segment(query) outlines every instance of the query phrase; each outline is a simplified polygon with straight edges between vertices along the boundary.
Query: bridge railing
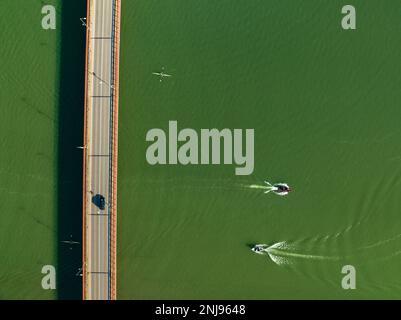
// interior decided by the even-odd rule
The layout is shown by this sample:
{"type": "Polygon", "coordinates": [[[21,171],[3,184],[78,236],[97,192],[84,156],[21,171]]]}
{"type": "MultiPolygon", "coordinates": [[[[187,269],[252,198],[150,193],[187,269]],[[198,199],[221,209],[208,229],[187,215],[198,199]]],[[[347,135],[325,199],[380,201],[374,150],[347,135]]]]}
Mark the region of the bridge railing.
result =
{"type": "Polygon", "coordinates": [[[117,297],[117,220],[117,187],[118,169],[117,165],[118,161],[118,113],[119,81],[119,67],[120,45],[120,31],[121,9],[121,0],[114,0],[113,25],[113,30],[112,81],[113,85],[112,92],[112,148],[111,187],[110,233],[110,299],[115,300],[117,297]]]}

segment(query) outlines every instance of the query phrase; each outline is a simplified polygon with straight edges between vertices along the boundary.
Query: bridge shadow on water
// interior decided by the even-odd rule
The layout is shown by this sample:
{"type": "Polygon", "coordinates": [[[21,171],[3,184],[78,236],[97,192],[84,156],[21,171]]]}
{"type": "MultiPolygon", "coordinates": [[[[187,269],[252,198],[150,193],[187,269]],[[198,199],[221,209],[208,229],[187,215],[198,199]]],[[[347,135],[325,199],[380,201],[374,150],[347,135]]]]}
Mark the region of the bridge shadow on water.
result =
{"type": "Polygon", "coordinates": [[[82,150],[77,148],[83,144],[84,87],[85,57],[85,44],[86,30],[80,21],[80,17],[86,17],[86,1],[78,0],[62,1],[62,7],[57,9],[59,13],[57,27],[62,29],[58,33],[61,38],[60,56],[58,74],[59,78],[58,129],[57,150],[58,148],[57,161],[58,166],[57,197],[57,292],[59,299],[82,299],[82,278],[79,271],[82,265],[82,150]],[[80,244],[70,244],[62,241],[76,241],[80,244]]]}

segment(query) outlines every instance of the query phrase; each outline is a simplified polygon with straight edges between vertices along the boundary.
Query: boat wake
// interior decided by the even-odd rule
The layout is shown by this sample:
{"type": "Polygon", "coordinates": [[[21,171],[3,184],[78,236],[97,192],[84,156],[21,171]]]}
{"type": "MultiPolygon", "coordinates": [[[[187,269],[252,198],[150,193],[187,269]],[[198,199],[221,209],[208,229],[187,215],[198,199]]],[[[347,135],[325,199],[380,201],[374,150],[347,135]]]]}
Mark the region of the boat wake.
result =
{"type": "Polygon", "coordinates": [[[265,194],[272,192],[278,195],[283,196],[288,194],[291,190],[291,188],[285,183],[281,183],[283,182],[273,184],[267,181],[264,181],[265,185],[261,185],[255,184],[249,185],[248,188],[255,189],[260,189],[265,190],[264,193],[265,194]]]}
{"type": "Polygon", "coordinates": [[[395,249],[399,247],[396,247],[385,255],[378,254],[378,247],[389,245],[396,245],[396,240],[401,239],[401,234],[398,234],[390,238],[378,241],[372,244],[356,248],[344,255],[323,255],[306,253],[301,251],[298,245],[294,244],[290,244],[285,241],[275,243],[272,245],[260,245],[264,248],[259,253],[266,255],[277,265],[292,265],[301,260],[339,261],[343,259],[363,259],[363,261],[380,261],[380,260],[392,258],[401,254],[401,250],[395,249]]]}
{"type": "Polygon", "coordinates": [[[330,260],[335,261],[340,259],[340,257],[332,256],[318,255],[302,253],[296,252],[294,247],[283,241],[284,242],[279,242],[272,245],[264,249],[263,248],[263,253],[269,256],[272,261],[278,265],[289,265],[294,263],[296,261],[293,259],[321,260],[330,260]]]}

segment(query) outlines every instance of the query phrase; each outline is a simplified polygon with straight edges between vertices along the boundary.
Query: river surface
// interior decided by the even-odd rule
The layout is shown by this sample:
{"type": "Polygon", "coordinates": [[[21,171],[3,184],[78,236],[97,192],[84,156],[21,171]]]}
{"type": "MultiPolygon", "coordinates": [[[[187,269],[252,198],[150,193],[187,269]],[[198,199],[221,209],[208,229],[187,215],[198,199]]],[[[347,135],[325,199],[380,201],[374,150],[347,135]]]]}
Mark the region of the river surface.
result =
{"type": "Polygon", "coordinates": [[[399,298],[401,293],[401,197],[401,128],[399,121],[401,114],[401,40],[400,17],[401,5],[400,1],[352,1],[357,10],[357,30],[344,31],[341,27],[343,1],[292,0],[270,1],[221,1],[124,1],[122,19],[119,135],[118,280],[119,298],[203,299],[354,298],[399,298]],[[177,120],[179,129],[192,128],[198,132],[202,128],[255,129],[255,170],[250,176],[235,176],[234,165],[149,165],[144,155],[150,143],[145,141],[146,133],[153,128],[161,128],[168,134],[168,120],[177,120]],[[264,180],[289,183],[294,189],[286,198],[250,186],[263,184],[264,180]],[[341,283],[343,278],[342,267],[350,264],[356,269],[356,290],[343,290],[341,283]],[[255,255],[248,247],[256,242],[273,246],[266,255],[255,255]],[[152,71],[172,74],[161,81],[152,71]]]}
{"type": "MultiPolygon", "coordinates": [[[[343,31],[340,25],[342,1],[295,0],[233,1],[136,0],[123,2],[121,49],[118,208],[118,297],[122,299],[276,299],[283,298],[344,299],[399,298],[401,293],[401,221],[400,217],[401,173],[401,107],[401,36],[400,1],[352,0],[357,10],[357,30],[343,31]],[[149,165],[146,161],[146,133],[153,128],[161,128],[167,133],[169,120],[176,120],[179,128],[255,129],[255,168],[250,176],[235,176],[235,165],[149,165]],[[294,191],[283,198],[252,186],[263,186],[264,180],[289,183],[294,191]],[[341,268],[350,264],[356,269],[356,290],[343,290],[341,268]],[[271,246],[264,255],[254,254],[249,247],[257,242],[271,246]],[[161,81],[152,71],[172,74],[161,81]]],[[[33,299],[80,298],[81,247],[64,241],[81,242],[82,153],[76,147],[82,145],[84,31],[78,18],[85,16],[85,2],[49,0],[57,9],[58,24],[56,31],[43,30],[40,25],[42,0],[1,0],[0,5],[0,111],[2,122],[0,129],[0,285],[0,299],[33,299]],[[57,273],[57,290],[43,290],[41,284],[43,265],[55,265],[57,273]]]]}

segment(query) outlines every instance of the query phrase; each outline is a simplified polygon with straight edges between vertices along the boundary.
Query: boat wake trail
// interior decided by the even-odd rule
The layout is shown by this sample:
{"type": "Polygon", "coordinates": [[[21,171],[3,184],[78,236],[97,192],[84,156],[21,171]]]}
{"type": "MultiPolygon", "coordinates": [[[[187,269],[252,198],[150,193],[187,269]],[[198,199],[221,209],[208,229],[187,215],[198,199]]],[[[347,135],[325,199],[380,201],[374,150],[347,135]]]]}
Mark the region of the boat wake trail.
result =
{"type": "Polygon", "coordinates": [[[288,194],[291,190],[291,188],[285,183],[277,183],[273,184],[267,181],[264,181],[265,185],[261,185],[255,184],[249,185],[248,188],[255,189],[260,189],[265,190],[264,193],[265,194],[272,192],[278,195],[284,196],[288,194]]]}
{"type": "Polygon", "coordinates": [[[266,191],[268,191],[272,189],[272,187],[271,186],[263,185],[251,184],[253,185],[244,186],[252,189],[262,189],[266,191]]]}
{"type": "MultiPolygon", "coordinates": [[[[269,246],[265,244],[266,248],[262,250],[263,254],[268,255],[273,262],[278,265],[292,265],[303,260],[338,261],[346,259],[351,260],[357,259],[358,261],[371,262],[392,258],[401,254],[401,251],[397,245],[397,240],[401,238],[401,234],[398,234],[390,238],[378,241],[372,244],[355,248],[349,252],[338,255],[323,255],[310,253],[306,253],[304,248],[302,252],[299,246],[294,243],[291,245],[285,241],[275,243],[269,246]],[[378,250],[378,247],[386,246],[390,244],[389,250],[378,250]]],[[[318,247],[314,246],[315,251],[318,247]]]]}
{"type": "Polygon", "coordinates": [[[271,260],[278,265],[289,265],[294,263],[296,259],[319,260],[330,260],[335,261],[340,259],[341,257],[310,254],[296,252],[294,246],[291,246],[285,242],[279,242],[272,245],[263,250],[266,255],[268,255],[271,260]]]}

